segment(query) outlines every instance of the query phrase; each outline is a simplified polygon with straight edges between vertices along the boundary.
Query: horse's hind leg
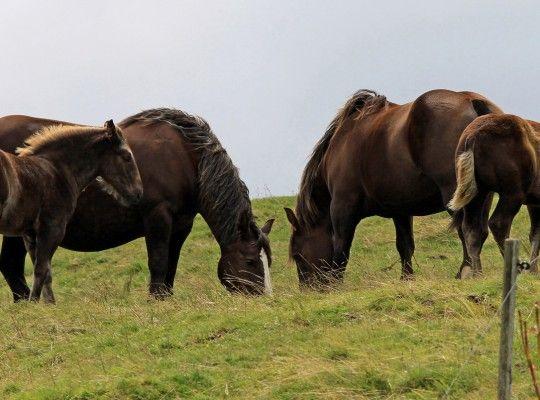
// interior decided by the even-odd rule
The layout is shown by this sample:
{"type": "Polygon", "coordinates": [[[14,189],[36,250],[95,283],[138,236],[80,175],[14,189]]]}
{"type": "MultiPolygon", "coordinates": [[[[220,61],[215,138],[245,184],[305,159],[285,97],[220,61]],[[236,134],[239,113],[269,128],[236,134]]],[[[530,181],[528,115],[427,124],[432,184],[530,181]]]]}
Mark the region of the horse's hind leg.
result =
{"type": "Polygon", "coordinates": [[[401,279],[411,279],[414,272],[412,266],[412,257],[414,253],[415,246],[413,232],[413,216],[397,216],[392,218],[395,226],[396,236],[396,246],[401,259],[402,269],[401,279]]]}
{"type": "Polygon", "coordinates": [[[509,237],[511,226],[514,218],[523,203],[524,196],[518,193],[513,194],[501,194],[496,207],[489,221],[489,227],[498,245],[500,252],[504,255],[504,240],[509,237]]]}
{"type": "Polygon", "coordinates": [[[529,238],[531,243],[531,272],[538,273],[538,265],[537,261],[539,253],[540,243],[540,207],[532,206],[528,206],[528,214],[529,212],[531,226],[529,238]]]}
{"type": "Polygon", "coordinates": [[[30,291],[25,278],[24,271],[26,250],[22,239],[18,237],[4,237],[3,239],[0,257],[0,271],[6,280],[13,294],[14,303],[15,302],[28,299],[30,291]]]}
{"type": "MultiPolygon", "coordinates": [[[[52,274],[48,274],[44,281],[43,286],[43,296],[46,303],[55,303],[54,294],[52,288],[52,274]]],[[[36,237],[31,237],[25,236],[25,246],[28,253],[31,259],[33,265],[35,265],[36,259],[36,237]]]]}
{"type": "Polygon", "coordinates": [[[453,223],[456,227],[457,233],[462,245],[462,249],[463,255],[462,262],[459,270],[456,276],[456,280],[460,278],[462,270],[467,267],[472,268],[471,260],[469,255],[467,249],[465,238],[462,225],[463,223],[463,212],[464,211],[460,210],[455,213],[452,217],[454,219],[453,223]]]}
{"type": "Polygon", "coordinates": [[[490,201],[489,194],[484,192],[478,194],[471,202],[464,207],[464,213],[462,226],[463,230],[463,234],[467,248],[468,253],[471,260],[471,269],[466,265],[462,268],[457,277],[462,279],[472,275],[478,275],[482,273],[482,269],[480,255],[482,247],[488,235],[487,220],[489,213],[487,205],[490,201]]]}
{"type": "Polygon", "coordinates": [[[158,299],[163,299],[170,294],[166,286],[166,277],[168,269],[169,248],[172,225],[172,218],[170,210],[164,203],[155,208],[144,217],[145,234],[145,238],[148,255],[148,264],[150,272],[150,282],[149,289],[150,295],[158,299]]]}
{"type": "MultiPolygon", "coordinates": [[[[456,227],[457,233],[462,245],[462,249],[463,255],[462,262],[459,270],[456,275],[456,279],[459,279],[461,277],[461,273],[463,269],[472,269],[472,262],[468,252],[464,234],[463,231],[463,226],[464,210],[459,210],[454,213],[450,212],[451,216],[452,214],[453,221],[452,225],[456,227]]],[[[487,231],[487,217],[491,208],[493,198],[493,194],[489,193],[486,198],[484,204],[483,215],[482,222],[484,225],[482,229],[487,231]]]]}

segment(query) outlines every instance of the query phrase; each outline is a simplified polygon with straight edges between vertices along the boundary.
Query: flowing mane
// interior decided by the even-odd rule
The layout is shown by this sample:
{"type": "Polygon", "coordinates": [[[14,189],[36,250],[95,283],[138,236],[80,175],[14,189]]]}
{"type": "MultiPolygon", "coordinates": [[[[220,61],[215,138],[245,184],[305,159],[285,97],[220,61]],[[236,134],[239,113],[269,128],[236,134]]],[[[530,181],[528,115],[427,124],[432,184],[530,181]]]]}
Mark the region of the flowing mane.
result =
{"type": "Polygon", "coordinates": [[[25,141],[25,145],[16,149],[16,153],[21,156],[35,155],[47,150],[54,146],[59,148],[71,145],[74,139],[80,140],[82,135],[85,135],[91,133],[105,133],[105,128],[98,127],[76,126],[63,125],[59,124],[42,128],[41,130],[31,136],[25,141]]]}
{"type": "Polygon", "coordinates": [[[138,122],[149,124],[166,123],[173,127],[199,153],[198,174],[198,196],[201,212],[209,225],[215,229],[216,238],[221,245],[226,245],[235,241],[238,237],[238,227],[241,216],[247,214],[252,230],[258,232],[253,216],[247,187],[240,177],[237,169],[206,121],[201,117],[189,114],[177,109],[158,108],[143,111],[127,118],[120,123],[120,127],[126,127],[138,122]]]}
{"type": "Polygon", "coordinates": [[[342,127],[348,118],[352,117],[356,113],[354,117],[355,120],[359,119],[378,111],[387,104],[386,97],[374,91],[364,89],[356,92],[344,105],[338,112],[330,124],[322,137],[317,143],[303,172],[297,202],[296,210],[297,216],[301,225],[308,228],[313,227],[321,215],[323,211],[314,197],[316,190],[316,184],[320,177],[321,162],[329,146],[330,142],[333,137],[342,127]]]}

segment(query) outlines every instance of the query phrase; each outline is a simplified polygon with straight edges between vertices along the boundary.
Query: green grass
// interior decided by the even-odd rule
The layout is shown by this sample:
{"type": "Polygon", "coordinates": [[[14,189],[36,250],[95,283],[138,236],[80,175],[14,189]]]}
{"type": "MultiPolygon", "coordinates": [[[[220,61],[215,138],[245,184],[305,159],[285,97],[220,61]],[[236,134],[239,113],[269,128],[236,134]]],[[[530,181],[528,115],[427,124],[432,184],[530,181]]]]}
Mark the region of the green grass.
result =
{"type": "MultiPolygon", "coordinates": [[[[497,308],[501,299],[502,261],[491,238],[487,241],[483,255],[485,278],[461,282],[453,279],[461,259],[461,250],[456,235],[447,232],[448,217],[442,214],[415,220],[417,276],[413,282],[400,282],[392,221],[379,218],[364,220],[358,228],[344,286],[332,293],[299,292],[295,268],[287,259],[289,229],[281,207],[293,205],[292,197],[256,200],[253,205],[260,221],[272,216],[277,218],[271,238],[274,255],[272,270],[275,295],[271,298],[247,298],[226,293],[217,280],[216,269],[219,249],[205,224],[199,218],[182,252],[173,298],[162,302],[148,301],[146,257],[143,240],[99,253],[57,252],[53,263],[56,306],[11,303],[11,295],[3,280],[0,285],[0,399],[208,399],[223,398],[260,399],[496,399],[498,328],[497,308]]],[[[531,309],[540,292],[540,278],[524,275],[519,277],[518,305],[532,323],[531,309]]],[[[517,339],[513,389],[517,400],[533,397],[528,374],[517,339]]],[[[529,224],[523,212],[515,223],[514,235],[524,241],[529,224]]]]}

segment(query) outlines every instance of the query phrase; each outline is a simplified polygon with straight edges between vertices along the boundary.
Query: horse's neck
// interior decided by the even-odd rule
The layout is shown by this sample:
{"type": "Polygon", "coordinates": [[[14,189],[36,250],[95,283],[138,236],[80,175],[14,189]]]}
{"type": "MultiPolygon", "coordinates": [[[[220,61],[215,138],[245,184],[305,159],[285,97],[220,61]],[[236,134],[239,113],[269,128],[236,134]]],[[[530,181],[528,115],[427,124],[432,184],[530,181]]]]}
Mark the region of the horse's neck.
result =
{"type": "Polygon", "coordinates": [[[97,174],[97,166],[99,163],[94,160],[92,156],[92,152],[85,151],[78,149],[67,154],[64,152],[52,152],[39,156],[47,161],[53,166],[60,178],[70,185],[72,190],[78,194],[96,178],[97,174]]]}
{"type": "MultiPolygon", "coordinates": [[[[216,210],[203,210],[199,210],[201,215],[204,219],[208,225],[214,237],[218,243],[221,249],[226,247],[232,243],[231,236],[224,231],[223,226],[221,222],[223,218],[216,215],[216,210]]],[[[234,225],[236,228],[236,220],[234,225]]]]}
{"type": "Polygon", "coordinates": [[[312,227],[314,229],[321,229],[326,231],[330,233],[331,235],[332,229],[333,231],[331,218],[329,210],[327,212],[320,216],[318,218],[315,222],[312,227]]]}

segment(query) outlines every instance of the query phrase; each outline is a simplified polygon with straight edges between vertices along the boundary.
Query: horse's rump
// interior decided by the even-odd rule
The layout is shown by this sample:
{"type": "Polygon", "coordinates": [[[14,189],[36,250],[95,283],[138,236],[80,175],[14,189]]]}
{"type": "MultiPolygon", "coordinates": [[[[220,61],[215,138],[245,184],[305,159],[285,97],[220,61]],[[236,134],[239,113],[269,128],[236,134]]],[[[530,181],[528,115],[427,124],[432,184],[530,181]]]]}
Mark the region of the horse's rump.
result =
{"type": "Polygon", "coordinates": [[[457,188],[448,207],[454,210],[458,210],[469,204],[479,191],[488,192],[507,193],[524,196],[529,190],[536,176],[537,166],[537,155],[539,142],[531,125],[526,121],[519,117],[507,114],[498,115],[493,114],[476,118],[464,131],[456,151],[457,188]]]}

